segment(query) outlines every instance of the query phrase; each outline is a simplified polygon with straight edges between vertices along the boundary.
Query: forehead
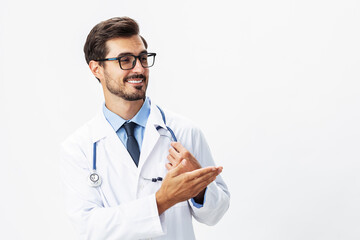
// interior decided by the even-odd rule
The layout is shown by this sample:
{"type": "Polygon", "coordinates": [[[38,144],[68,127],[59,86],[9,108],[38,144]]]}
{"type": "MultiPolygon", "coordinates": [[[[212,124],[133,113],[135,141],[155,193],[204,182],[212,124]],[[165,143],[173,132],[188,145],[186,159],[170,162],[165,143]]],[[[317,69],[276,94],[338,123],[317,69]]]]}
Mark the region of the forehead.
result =
{"type": "Polygon", "coordinates": [[[118,55],[122,53],[131,53],[137,55],[141,53],[142,51],[146,50],[144,44],[139,35],[135,35],[130,37],[124,38],[125,37],[111,39],[106,42],[107,53],[108,51],[107,57],[113,57],[118,55]]]}

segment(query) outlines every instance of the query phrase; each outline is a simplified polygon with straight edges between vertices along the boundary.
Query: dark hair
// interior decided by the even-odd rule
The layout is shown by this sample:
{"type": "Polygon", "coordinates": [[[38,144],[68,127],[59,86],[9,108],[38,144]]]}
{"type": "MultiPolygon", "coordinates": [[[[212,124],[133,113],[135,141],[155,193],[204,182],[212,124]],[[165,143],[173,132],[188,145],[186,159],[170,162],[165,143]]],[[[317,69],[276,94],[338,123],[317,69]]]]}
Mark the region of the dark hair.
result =
{"type": "MultiPolygon", "coordinates": [[[[109,51],[106,47],[106,41],[114,38],[123,37],[130,37],[135,35],[139,35],[139,27],[136,21],[128,17],[115,17],[99,23],[95,26],[93,28],[88,35],[85,43],[84,48],[85,58],[88,65],[91,60],[101,59],[105,58],[109,51]]],[[[141,36],[140,36],[146,48],[148,47],[145,39],[141,36]]],[[[102,65],[102,61],[98,64],[102,65]]]]}

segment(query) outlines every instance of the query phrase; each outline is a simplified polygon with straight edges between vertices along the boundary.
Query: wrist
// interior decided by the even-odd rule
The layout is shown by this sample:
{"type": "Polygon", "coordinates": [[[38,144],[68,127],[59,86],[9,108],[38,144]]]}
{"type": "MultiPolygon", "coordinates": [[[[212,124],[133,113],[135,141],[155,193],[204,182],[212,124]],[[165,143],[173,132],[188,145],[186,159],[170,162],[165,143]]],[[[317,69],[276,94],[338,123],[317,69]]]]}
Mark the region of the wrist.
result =
{"type": "Polygon", "coordinates": [[[158,209],[159,216],[174,204],[171,204],[166,194],[163,194],[160,190],[156,192],[155,196],[158,209]]]}

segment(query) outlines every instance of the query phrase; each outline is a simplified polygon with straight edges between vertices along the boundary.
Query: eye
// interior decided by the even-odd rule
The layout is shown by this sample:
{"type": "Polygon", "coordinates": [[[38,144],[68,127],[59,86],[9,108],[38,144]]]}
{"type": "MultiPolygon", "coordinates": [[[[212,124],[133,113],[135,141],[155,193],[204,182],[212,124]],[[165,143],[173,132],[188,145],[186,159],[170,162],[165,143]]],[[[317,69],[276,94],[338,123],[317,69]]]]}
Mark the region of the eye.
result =
{"type": "Polygon", "coordinates": [[[148,56],[146,55],[142,55],[140,58],[140,59],[142,62],[146,62],[148,60],[148,56]]]}
{"type": "Polygon", "coordinates": [[[132,57],[130,56],[123,56],[125,57],[121,57],[120,60],[122,62],[126,63],[132,61],[132,57]]]}

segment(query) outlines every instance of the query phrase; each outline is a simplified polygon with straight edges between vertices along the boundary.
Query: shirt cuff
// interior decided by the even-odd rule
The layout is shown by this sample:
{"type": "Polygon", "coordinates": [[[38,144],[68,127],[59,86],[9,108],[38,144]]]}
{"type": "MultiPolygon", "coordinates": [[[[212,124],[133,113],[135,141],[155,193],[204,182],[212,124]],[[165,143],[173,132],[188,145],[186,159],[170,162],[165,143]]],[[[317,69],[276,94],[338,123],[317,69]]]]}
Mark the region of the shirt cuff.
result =
{"type": "Polygon", "coordinates": [[[195,202],[194,198],[191,198],[191,201],[194,207],[198,208],[202,208],[205,203],[207,190],[209,188],[206,188],[205,191],[203,203],[204,204],[200,204],[195,202]]]}

